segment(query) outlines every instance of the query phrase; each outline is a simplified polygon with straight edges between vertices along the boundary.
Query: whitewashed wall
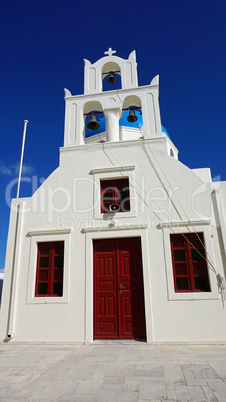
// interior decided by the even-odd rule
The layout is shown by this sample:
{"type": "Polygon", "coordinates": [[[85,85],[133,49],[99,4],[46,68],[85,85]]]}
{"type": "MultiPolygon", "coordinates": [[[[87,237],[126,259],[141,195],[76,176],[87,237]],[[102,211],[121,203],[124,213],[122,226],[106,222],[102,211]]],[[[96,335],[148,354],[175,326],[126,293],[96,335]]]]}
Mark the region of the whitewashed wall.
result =
{"type": "MultiPolygon", "coordinates": [[[[216,211],[213,206],[212,193],[215,183],[204,183],[197,174],[175,159],[169,156],[160,142],[153,139],[109,143],[103,144],[93,144],[61,149],[60,167],[56,169],[31,198],[20,200],[24,202],[24,209],[21,227],[19,257],[15,268],[17,275],[13,290],[17,289],[13,328],[13,341],[50,342],[92,342],[92,238],[141,236],[142,242],[146,319],[148,342],[191,341],[197,342],[208,341],[219,342],[225,340],[226,326],[225,312],[221,296],[218,291],[216,275],[209,269],[211,292],[175,294],[172,285],[172,265],[169,244],[169,235],[172,231],[166,225],[159,228],[159,223],[167,219],[181,224],[180,228],[173,227],[174,232],[191,232],[195,230],[204,232],[208,253],[219,273],[224,276],[223,260],[219,240],[219,231],[216,226],[216,211]],[[64,239],[66,244],[65,261],[64,294],[63,298],[34,298],[34,292],[36,265],[36,241],[54,240],[64,239]],[[111,219],[94,218],[94,184],[102,175],[121,177],[121,173],[129,177],[135,188],[135,194],[132,188],[130,196],[134,196],[134,209],[129,218],[121,217],[120,213],[115,214],[115,226],[111,226],[111,219]],[[171,191],[175,207],[162,190],[165,185],[167,192],[171,191]],[[144,204],[138,194],[150,204],[151,208],[144,204]]],[[[16,212],[12,211],[11,216],[7,252],[5,282],[2,301],[0,337],[4,339],[7,333],[7,323],[9,311],[8,303],[10,293],[16,212]]],[[[220,183],[221,193],[226,196],[226,183],[220,183]]],[[[14,199],[13,206],[19,202],[14,199]]]]}

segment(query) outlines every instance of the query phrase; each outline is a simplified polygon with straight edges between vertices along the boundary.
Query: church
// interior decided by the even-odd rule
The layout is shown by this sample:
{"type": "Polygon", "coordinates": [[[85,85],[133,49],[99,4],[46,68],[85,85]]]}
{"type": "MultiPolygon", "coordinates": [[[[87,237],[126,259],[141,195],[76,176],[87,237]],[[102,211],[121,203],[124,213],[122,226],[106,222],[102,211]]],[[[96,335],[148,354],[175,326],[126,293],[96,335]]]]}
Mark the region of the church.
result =
{"type": "Polygon", "coordinates": [[[226,182],[212,182],[209,168],[190,169],[178,160],[178,151],[161,122],[159,103],[159,77],[155,76],[148,85],[138,86],[136,55],[134,50],[126,60],[117,56],[110,47],[103,57],[94,63],[85,59],[84,76],[84,95],[74,95],[65,88],[65,113],[64,146],[60,148],[60,159],[59,166],[30,198],[12,199],[0,317],[0,341],[12,343],[91,343],[97,340],[140,340],[149,344],[160,343],[221,343],[226,341],[225,279],[226,259],[226,182]]]}

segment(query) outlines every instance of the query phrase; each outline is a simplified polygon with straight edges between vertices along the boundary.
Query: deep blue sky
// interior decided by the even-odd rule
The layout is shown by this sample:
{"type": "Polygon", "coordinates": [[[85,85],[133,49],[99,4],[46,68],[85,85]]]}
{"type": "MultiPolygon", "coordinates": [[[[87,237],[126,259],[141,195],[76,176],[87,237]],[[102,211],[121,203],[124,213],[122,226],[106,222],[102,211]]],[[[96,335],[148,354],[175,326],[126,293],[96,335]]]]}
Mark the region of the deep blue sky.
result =
{"type": "MultiPolygon", "coordinates": [[[[83,57],[93,62],[104,56],[104,51],[111,47],[117,51],[117,56],[127,58],[131,51],[135,49],[137,54],[139,85],[147,85],[156,74],[160,74],[160,106],[162,122],[179,151],[179,159],[191,168],[211,167],[213,177],[220,175],[222,180],[226,180],[225,150],[226,142],[226,119],[225,104],[226,82],[226,0],[119,0],[111,2],[101,1],[44,0],[27,0],[13,1],[9,0],[0,4],[0,45],[1,52],[0,75],[0,131],[1,135],[0,166],[1,219],[0,234],[0,269],[4,267],[5,251],[8,227],[9,209],[5,202],[5,190],[9,182],[16,177],[20,155],[24,118],[29,120],[24,158],[26,176],[37,175],[38,180],[49,175],[58,165],[58,148],[63,145],[64,109],[64,87],[68,88],[74,95],[83,93],[83,57]]],[[[30,196],[32,192],[30,183],[22,183],[20,196],[30,196]]],[[[16,197],[16,186],[13,186],[12,196],[16,197]]]]}

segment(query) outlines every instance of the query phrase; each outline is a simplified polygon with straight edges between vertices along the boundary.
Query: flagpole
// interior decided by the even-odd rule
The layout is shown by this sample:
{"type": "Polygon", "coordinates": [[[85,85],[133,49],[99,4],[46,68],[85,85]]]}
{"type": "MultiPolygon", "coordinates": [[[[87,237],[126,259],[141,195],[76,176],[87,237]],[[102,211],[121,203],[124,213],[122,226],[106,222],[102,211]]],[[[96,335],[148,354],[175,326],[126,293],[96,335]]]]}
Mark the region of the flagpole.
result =
{"type": "Polygon", "coordinates": [[[22,144],[21,155],[20,164],[18,180],[17,194],[16,198],[18,198],[19,197],[20,185],[22,169],[23,159],[24,151],[25,139],[26,135],[26,131],[28,120],[24,120],[24,126],[23,137],[22,144]]]}

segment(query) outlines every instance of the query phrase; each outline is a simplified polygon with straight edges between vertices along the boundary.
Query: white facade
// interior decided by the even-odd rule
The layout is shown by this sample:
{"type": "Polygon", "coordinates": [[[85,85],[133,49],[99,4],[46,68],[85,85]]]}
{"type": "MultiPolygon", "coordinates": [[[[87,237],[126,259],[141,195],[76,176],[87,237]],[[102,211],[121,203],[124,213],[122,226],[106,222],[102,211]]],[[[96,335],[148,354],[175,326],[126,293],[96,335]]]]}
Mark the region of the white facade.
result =
{"type": "Polygon", "coordinates": [[[212,182],[209,169],[190,169],[177,160],[178,150],[162,129],[158,99],[158,76],[153,79],[149,85],[138,88],[135,52],[131,53],[127,61],[112,54],[111,49],[107,55],[93,64],[85,59],[85,84],[84,95],[74,96],[65,89],[66,104],[64,146],[60,150],[60,165],[41,186],[32,197],[12,201],[0,319],[0,341],[21,342],[56,342],[75,343],[92,342],[94,338],[93,316],[94,308],[93,239],[104,239],[141,238],[146,332],[146,342],[224,342],[226,338],[226,313],[224,307],[224,282],[226,265],[226,208],[226,182],[212,182]],[[175,291],[170,235],[182,233],[185,238],[187,233],[203,233],[209,287],[209,291],[175,291]],[[35,296],[38,243],[64,241],[63,296],[35,296]],[[130,210],[116,213],[101,213],[101,180],[120,180],[123,176],[129,180],[130,210]],[[85,139],[85,115],[94,110],[103,111],[106,119],[106,132],[85,139]],[[123,110],[130,106],[135,106],[142,109],[143,128],[118,126],[123,110]],[[120,71],[122,88],[102,93],[102,79],[109,71],[120,71]]]}

